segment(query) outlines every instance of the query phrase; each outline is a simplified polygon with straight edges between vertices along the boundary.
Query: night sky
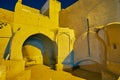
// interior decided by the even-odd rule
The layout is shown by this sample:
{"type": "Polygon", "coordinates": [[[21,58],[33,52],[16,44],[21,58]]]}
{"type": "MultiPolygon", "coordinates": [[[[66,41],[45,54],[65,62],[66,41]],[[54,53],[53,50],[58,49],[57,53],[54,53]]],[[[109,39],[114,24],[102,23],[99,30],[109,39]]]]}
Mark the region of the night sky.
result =
{"type": "MultiPolygon", "coordinates": [[[[47,0],[23,0],[22,4],[24,4],[31,7],[38,9],[42,9],[41,8],[47,0]]],[[[17,0],[0,0],[0,8],[8,9],[9,10],[14,11],[15,3],[16,5],[17,0]]],[[[62,8],[65,8],[69,6],[78,0],[58,0],[61,2],[62,6],[62,8]]]]}

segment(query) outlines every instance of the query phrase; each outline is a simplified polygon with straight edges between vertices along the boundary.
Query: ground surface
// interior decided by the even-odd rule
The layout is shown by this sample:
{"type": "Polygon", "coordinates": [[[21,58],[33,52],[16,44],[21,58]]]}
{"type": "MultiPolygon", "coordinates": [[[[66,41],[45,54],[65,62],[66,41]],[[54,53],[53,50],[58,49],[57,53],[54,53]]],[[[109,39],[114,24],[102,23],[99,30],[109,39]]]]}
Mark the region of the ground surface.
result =
{"type": "Polygon", "coordinates": [[[37,66],[33,66],[26,69],[31,69],[31,80],[85,80],[85,79],[78,77],[74,76],[71,74],[67,72],[61,71],[57,71],[53,70],[46,66],[42,65],[35,65],[37,66]]]}
{"type": "Polygon", "coordinates": [[[31,80],[101,80],[101,75],[97,73],[91,72],[87,72],[89,71],[84,70],[77,68],[79,69],[72,70],[68,72],[62,71],[57,71],[53,70],[46,66],[42,65],[35,65],[37,66],[32,66],[27,68],[27,69],[31,69],[31,80]]]}
{"type": "Polygon", "coordinates": [[[72,71],[68,71],[73,75],[81,78],[83,78],[87,80],[102,80],[101,74],[100,73],[92,72],[78,68],[78,69],[72,71]]]}

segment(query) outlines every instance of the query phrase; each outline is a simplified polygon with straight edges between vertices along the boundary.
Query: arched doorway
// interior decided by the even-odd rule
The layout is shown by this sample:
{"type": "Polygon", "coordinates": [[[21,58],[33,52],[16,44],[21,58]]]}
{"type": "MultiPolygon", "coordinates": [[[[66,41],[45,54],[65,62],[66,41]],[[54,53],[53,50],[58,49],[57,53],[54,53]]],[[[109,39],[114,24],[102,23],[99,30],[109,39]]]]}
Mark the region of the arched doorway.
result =
{"type": "Polygon", "coordinates": [[[50,39],[46,36],[42,34],[34,34],[36,35],[32,35],[26,39],[24,43],[23,42],[22,51],[23,59],[25,60],[26,64],[26,66],[37,64],[44,64],[51,67],[52,68],[54,68],[54,66],[56,63],[56,55],[57,57],[55,50],[55,44],[54,44],[55,42],[50,39]]]}

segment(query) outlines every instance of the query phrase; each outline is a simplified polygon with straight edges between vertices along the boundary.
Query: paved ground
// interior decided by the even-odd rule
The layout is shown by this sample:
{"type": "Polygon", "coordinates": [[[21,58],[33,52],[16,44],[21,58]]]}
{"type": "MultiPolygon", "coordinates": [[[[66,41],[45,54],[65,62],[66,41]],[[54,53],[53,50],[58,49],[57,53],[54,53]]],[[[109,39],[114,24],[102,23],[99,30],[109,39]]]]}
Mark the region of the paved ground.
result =
{"type": "Polygon", "coordinates": [[[100,73],[92,72],[78,68],[78,69],[72,71],[68,71],[73,75],[81,78],[83,78],[87,80],[102,80],[101,74],[100,73]]]}
{"type": "Polygon", "coordinates": [[[57,71],[53,70],[46,66],[42,65],[35,65],[37,66],[32,66],[26,69],[31,69],[31,77],[32,79],[30,80],[86,80],[82,78],[81,78],[78,76],[74,76],[70,73],[63,71],[57,71]]]}

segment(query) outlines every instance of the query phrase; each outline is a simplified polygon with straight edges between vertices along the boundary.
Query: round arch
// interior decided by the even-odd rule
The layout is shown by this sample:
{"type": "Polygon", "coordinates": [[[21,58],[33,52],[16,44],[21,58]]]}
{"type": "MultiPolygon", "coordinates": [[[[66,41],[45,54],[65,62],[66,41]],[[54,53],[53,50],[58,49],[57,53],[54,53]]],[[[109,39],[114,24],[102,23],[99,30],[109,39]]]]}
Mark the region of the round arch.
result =
{"type": "MultiPolygon", "coordinates": [[[[22,52],[22,48],[25,41],[31,36],[35,35],[38,36],[39,34],[43,34],[41,33],[35,29],[31,29],[29,30],[21,30],[15,33],[11,41],[10,52],[10,59],[13,60],[23,60],[22,52]],[[38,35],[36,35],[36,34],[37,34],[38,35]]],[[[43,33],[45,37],[46,36],[48,39],[53,40],[49,37],[50,36],[43,33]]]]}

